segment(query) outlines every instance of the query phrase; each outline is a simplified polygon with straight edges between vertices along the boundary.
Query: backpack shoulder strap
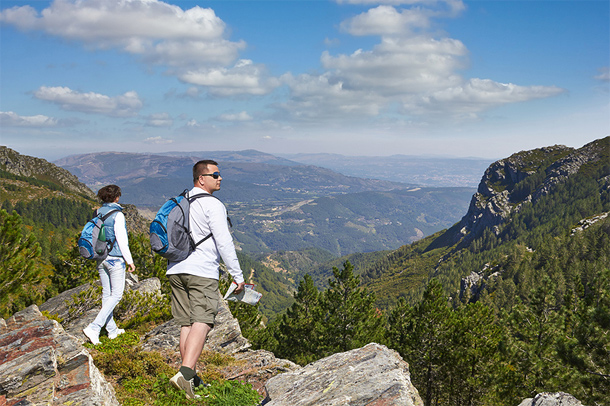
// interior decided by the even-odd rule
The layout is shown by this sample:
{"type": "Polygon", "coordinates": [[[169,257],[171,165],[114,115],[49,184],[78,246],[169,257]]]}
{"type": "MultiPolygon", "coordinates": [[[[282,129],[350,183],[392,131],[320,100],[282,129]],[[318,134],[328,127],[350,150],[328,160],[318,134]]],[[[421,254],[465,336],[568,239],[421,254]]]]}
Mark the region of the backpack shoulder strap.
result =
{"type": "MultiPolygon", "coordinates": [[[[189,204],[190,204],[197,199],[201,197],[212,197],[220,201],[220,199],[219,198],[208,193],[201,193],[203,194],[199,194],[189,197],[188,198],[189,204]]],[[[214,235],[211,233],[199,241],[193,244],[193,249],[214,235]]],[[[232,227],[231,221],[229,217],[227,217],[228,224],[229,223],[232,227]]]]}
{"type": "Polygon", "coordinates": [[[108,218],[113,214],[116,212],[119,212],[123,210],[117,209],[113,209],[104,215],[100,217],[102,221],[104,221],[108,218]]]}
{"type": "MultiPolygon", "coordinates": [[[[209,194],[205,193],[207,194],[198,194],[194,196],[187,198],[189,199],[189,203],[191,203],[195,200],[200,197],[207,197],[205,196],[213,197],[220,201],[221,201],[218,197],[211,195],[213,194],[209,194]]],[[[232,223],[230,218],[231,217],[227,216],[227,220],[230,226],[231,227],[232,227],[232,223]]],[[[206,238],[208,238],[207,236],[206,238]]]]}
{"type": "Polygon", "coordinates": [[[193,196],[187,197],[189,201],[189,203],[191,203],[197,199],[203,197],[213,197],[220,201],[220,199],[219,198],[208,193],[201,193],[193,196]]]}

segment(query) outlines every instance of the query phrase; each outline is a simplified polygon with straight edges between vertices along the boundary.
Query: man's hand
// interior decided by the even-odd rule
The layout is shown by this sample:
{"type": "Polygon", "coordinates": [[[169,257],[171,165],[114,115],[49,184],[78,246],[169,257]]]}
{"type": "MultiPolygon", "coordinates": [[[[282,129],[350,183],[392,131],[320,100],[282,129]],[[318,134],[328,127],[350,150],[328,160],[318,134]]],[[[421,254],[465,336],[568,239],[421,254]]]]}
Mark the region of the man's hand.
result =
{"type": "Polygon", "coordinates": [[[136,268],[135,269],[135,264],[131,263],[133,264],[128,264],[127,269],[128,272],[134,272],[136,268]]]}
{"type": "MultiPolygon", "coordinates": [[[[243,282],[238,284],[234,291],[234,293],[238,294],[243,290],[245,286],[245,282],[243,282]]],[[[233,283],[235,283],[234,281],[233,283]]]]}

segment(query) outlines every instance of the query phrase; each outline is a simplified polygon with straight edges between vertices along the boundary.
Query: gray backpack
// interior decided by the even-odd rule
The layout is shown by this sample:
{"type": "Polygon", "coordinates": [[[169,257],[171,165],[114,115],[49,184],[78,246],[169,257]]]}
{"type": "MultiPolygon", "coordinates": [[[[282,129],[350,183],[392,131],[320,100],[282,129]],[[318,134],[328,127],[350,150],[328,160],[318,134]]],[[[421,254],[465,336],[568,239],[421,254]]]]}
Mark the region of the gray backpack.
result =
{"type": "Polygon", "coordinates": [[[211,233],[199,241],[194,243],[191,233],[189,221],[190,205],[196,199],[202,197],[216,197],[209,194],[198,194],[188,198],[188,190],[184,190],[179,196],[171,198],[160,208],[150,226],[150,243],[153,251],[172,262],[178,262],[186,259],[197,246],[212,236],[211,233]]]}

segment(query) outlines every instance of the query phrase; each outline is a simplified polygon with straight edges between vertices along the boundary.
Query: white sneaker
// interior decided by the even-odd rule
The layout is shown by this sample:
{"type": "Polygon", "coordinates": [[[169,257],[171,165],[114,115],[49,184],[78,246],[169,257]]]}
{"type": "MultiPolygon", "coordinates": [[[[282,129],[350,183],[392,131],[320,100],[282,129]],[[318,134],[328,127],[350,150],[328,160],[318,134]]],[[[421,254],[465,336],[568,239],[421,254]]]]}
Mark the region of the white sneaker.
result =
{"type": "Polygon", "coordinates": [[[170,379],[171,384],[176,388],[185,392],[186,397],[189,399],[197,399],[201,396],[194,393],[194,379],[188,380],[185,379],[181,372],[180,371],[170,379]]]}
{"type": "Polygon", "coordinates": [[[100,344],[99,337],[99,332],[96,332],[88,326],[83,330],[84,335],[95,345],[96,345],[100,344]]]}
{"type": "Polygon", "coordinates": [[[117,330],[113,333],[109,333],[108,336],[109,339],[114,339],[118,337],[120,335],[126,332],[125,331],[124,329],[117,328],[117,330]]]}

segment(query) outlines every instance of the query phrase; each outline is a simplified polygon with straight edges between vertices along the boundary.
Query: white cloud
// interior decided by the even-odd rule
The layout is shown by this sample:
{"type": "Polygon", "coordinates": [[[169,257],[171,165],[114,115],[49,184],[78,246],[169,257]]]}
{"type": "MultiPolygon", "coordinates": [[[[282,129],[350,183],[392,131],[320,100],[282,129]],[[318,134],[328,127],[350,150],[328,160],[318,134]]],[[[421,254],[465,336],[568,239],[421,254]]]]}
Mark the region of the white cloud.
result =
{"type": "Polygon", "coordinates": [[[407,111],[423,113],[438,112],[460,118],[467,117],[475,117],[481,112],[497,106],[537,99],[551,97],[565,92],[565,90],[554,86],[520,86],[513,84],[505,84],[486,79],[471,79],[458,86],[440,90],[406,102],[404,107],[407,111]]]}
{"type": "Polygon", "coordinates": [[[351,34],[356,36],[373,35],[393,35],[409,33],[415,28],[425,28],[429,26],[429,11],[420,9],[409,9],[398,11],[395,7],[381,5],[366,12],[343,22],[341,28],[351,34]]]}
{"type": "Polygon", "coordinates": [[[385,5],[400,6],[404,5],[411,6],[420,6],[432,9],[434,8],[444,10],[442,9],[447,9],[452,16],[458,13],[465,9],[465,6],[462,0],[336,0],[337,3],[342,4],[378,5],[385,5]]]}
{"type": "Polygon", "coordinates": [[[242,94],[259,95],[267,94],[280,85],[279,79],[268,76],[265,68],[261,65],[255,65],[251,60],[240,60],[231,68],[225,68],[221,67],[213,68],[204,68],[196,70],[191,70],[179,75],[179,79],[187,83],[209,87],[210,94],[218,96],[233,96],[242,94]]]}
{"type": "Polygon", "coordinates": [[[57,127],[60,121],[55,118],[50,117],[43,115],[25,116],[21,116],[11,111],[6,112],[0,112],[0,125],[4,127],[35,127],[39,128],[44,127],[57,127]]]}
{"type": "Polygon", "coordinates": [[[238,122],[251,121],[252,117],[245,111],[241,111],[243,112],[235,113],[228,113],[222,114],[216,118],[219,120],[222,121],[240,121],[238,122]]]}
{"type": "Polygon", "coordinates": [[[165,139],[159,136],[155,137],[150,137],[145,139],[144,142],[149,144],[160,145],[169,144],[173,143],[173,140],[165,139]]]}
{"type": "MultiPolygon", "coordinates": [[[[157,0],[56,0],[39,13],[30,6],[15,7],[0,11],[0,22],[13,25],[24,31],[39,30],[47,34],[74,41],[83,42],[88,49],[116,49],[140,57],[144,62],[168,67],[172,75],[190,77],[199,70],[203,72],[221,72],[225,66],[233,64],[247,44],[243,41],[231,41],[227,39],[227,26],[212,9],[196,6],[186,10],[157,0]]],[[[225,86],[215,94],[257,94],[266,93],[269,89],[262,86],[253,86],[246,83],[246,87],[242,92],[237,84],[233,85],[230,90],[225,86]]],[[[211,84],[205,86],[214,86],[214,79],[211,84]]]]}
{"type": "Polygon", "coordinates": [[[359,50],[350,55],[339,55],[335,57],[325,51],[321,58],[323,67],[331,71],[336,81],[342,81],[347,88],[373,92],[386,96],[426,91],[454,86],[460,81],[460,77],[454,72],[466,64],[463,59],[467,54],[466,48],[460,41],[447,38],[438,40],[428,37],[419,36],[412,38],[383,38],[381,42],[370,51],[363,51],[359,50]]]}
{"type": "Polygon", "coordinates": [[[173,120],[171,116],[167,113],[157,113],[149,115],[146,119],[146,125],[154,127],[169,127],[173,125],[173,120]]]}
{"type": "Polygon", "coordinates": [[[117,48],[131,54],[139,55],[154,62],[171,66],[188,66],[201,63],[231,63],[237,56],[237,52],[245,47],[244,42],[231,42],[225,39],[226,24],[215,13],[213,9],[196,6],[188,10],[156,0],[125,0],[121,1],[97,0],[79,1],[57,0],[39,14],[31,6],[15,7],[0,12],[0,21],[11,24],[23,30],[40,30],[52,35],[71,40],[80,41],[95,49],[117,48]]]}
{"type": "Polygon", "coordinates": [[[60,106],[63,110],[77,111],[86,113],[101,114],[113,117],[123,117],[136,116],[143,104],[136,92],[131,91],[119,96],[111,97],[102,94],[90,92],[88,93],[82,93],[72,90],[67,87],[51,87],[41,86],[34,94],[36,98],[54,103],[60,106]]]}
{"type": "Polygon", "coordinates": [[[597,70],[601,73],[593,78],[605,82],[609,82],[610,80],[610,67],[602,67],[604,68],[600,68],[597,70]]]}
{"type": "MultiPolygon", "coordinates": [[[[293,119],[312,121],[345,119],[350,120],[367,117],[378,117],[381,123],[389,113],[411,119],[417,116],[424,120],[427,115],[434,115],[437,121],[439,111],[447,118],[478,118],[481,113],[498,106],[558,95],[565,90],[552,86],[523,86],[499,83],[490,79],[464,78],[460,72],[469,66],[469,51],[460,40],[443,36],[435,37],[425,32],[432,17],[453,16],[464,8],[462,1],[417,1],[378,1],[385,4],[417,4],[422,7],[400,10],[386,5],[379,6],[346,21],[341,26],[352,35],[380,35],[380,42],[369,50],[357,50],[351,54],[331,55],[327,50],[321,55],[321,62],[324,72],[320,74],[284,75],[281,80],[290,88],[290,100],[276,106],[293,119]],[[449,11],[427,9],[423,6],[449,6],[449,11]]],[[[365,0],[350,3],[368,4],[372,3],[365,0]]]]}

